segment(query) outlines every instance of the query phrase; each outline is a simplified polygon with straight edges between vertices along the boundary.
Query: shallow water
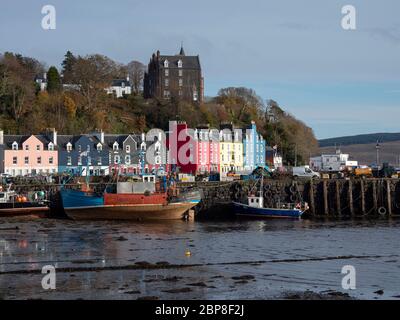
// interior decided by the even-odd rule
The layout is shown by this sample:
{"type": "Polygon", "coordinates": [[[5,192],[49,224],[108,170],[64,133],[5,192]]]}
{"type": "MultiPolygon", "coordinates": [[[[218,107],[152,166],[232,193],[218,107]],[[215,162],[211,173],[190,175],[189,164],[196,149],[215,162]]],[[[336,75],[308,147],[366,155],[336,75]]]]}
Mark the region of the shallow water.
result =
{"type": "Polygon", "coordinates": [[[400,227],[400,220],[317,221],[301,220],[250,220],[191,222],[174,221],[165,223],[99,222],[78,222],[63,220],[43,220],[24,218],[0,218],[0,299],[134,299],[146,297],[165,299],[263,299],[280,298],[288,292],[303,292],[307,290],[322,292],[329,290],[345,292],[357,299],[396,299],[400,294],[400,227]],[[341,287],[342,277],[341,270],[344,265],[353,265],[356,270],[356,290],[346,290],[341,287]],[[56,290],[43,290],[41,268],[46,265],[56,266],[56,290]],[[373,293],[382,289],[384,294],[373,293]]]}

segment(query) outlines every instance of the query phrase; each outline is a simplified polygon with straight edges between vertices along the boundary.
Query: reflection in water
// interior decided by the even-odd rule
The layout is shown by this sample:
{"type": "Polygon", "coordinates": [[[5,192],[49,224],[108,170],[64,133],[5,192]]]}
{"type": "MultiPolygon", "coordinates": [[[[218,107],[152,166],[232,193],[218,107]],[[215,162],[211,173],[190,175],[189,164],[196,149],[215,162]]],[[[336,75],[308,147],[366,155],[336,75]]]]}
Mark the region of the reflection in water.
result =
{"type": "Polygon", "coordinates": [[[1,219],[0,236],[0,291],[6,292],[6,298],[47,298],[52,299],[73,298],[133,298],[147,295],[170,299],[189,298],[234,299],[269,298],[290,290],[341,290],[341,267],[346,264],[355,265],[359,276],[358,289],[351,294],[360,298],[373,298],[376,290],[385,288],[384,299],[399,295],[400,282],[397,276],[400,266],[397,245],[400,239],[399,220],[356,220],[352,221],[270,220],[247,220],[196,222],[175,221],[159,223],[107,222],[80,222],[57,220],[21,220],[17,218],[1,219]],[[51,293],[42,291],[40,284],[42,267],[48,264],[55,265],[60,271],[57,276],[57,290],[51,293]],[[32,273],[24,274],[30,270],[38,270],[32,273]],[[173,269],[167,265],[177,265],[173,269]],[[186,268],[180,266],[194,265],[186,268]],[[157,267],[145,268],[149,265],[157,267]]]}

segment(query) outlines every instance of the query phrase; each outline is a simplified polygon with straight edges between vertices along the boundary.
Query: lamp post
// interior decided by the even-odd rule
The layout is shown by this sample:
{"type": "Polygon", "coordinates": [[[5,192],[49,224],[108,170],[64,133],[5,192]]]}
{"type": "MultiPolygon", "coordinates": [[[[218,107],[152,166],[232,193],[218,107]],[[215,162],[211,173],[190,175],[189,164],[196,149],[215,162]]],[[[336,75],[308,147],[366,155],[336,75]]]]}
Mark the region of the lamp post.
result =
{"type": "Polygon", "coordinates": [[[380,146],[379,141],[377,141],[376,146],[376,162],[379,169],[380,157],[380,146]]]}

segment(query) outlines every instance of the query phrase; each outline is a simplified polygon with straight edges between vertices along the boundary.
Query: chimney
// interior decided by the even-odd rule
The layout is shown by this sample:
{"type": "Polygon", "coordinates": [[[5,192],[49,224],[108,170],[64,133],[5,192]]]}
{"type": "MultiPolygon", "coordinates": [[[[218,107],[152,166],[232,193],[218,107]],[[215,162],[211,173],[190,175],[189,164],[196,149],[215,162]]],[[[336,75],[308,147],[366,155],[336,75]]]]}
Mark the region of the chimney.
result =
{"type": "Polygon", "coordinates": [[[47,135],[48,137],[55,146],[57,146],[57,132],[55,128],[49,128],[45,131],[47,131],[47,135]]]}
{"type": "Polygon", "coordinates": [[[0,145],[4,144],[4,131],[2,130],[0,130],[0,145]]]}
{"type": "Polygon", "coordinates": [[[103,145],[104,143],[104,134],[103,130],[99,129],[96,129],[94,133],[93,134],[103,145]]]}

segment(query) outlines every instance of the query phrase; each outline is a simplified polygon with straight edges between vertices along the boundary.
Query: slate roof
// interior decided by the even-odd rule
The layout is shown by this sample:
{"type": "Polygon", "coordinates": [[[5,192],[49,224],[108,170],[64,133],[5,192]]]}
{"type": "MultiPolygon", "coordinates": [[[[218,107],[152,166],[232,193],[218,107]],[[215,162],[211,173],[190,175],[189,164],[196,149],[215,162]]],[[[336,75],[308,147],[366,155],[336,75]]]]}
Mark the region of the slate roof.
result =
{"type": "Polygon", "coordinates": [[[169,69],[177,69],[178,67],[178,61],[181,60],[182,62],[182,68],[180,69],[196,69],[200,70],[201,69],[199,56],[194,56],[174,55],[160,55],[159,62],[159,64],[160,68],[164,68],[164,60],[168,60],[169,65],[168,66],[169,69]]]}
{"type": "MultiPolygon", "coordinates": [[[[5,135],[4,136],[4,144],[6,147],[6,149],[12,149],[12,145],[15,141],[16,142],[18,143],[18,147],[21,148],[23,143],[29,138],[33,135],[5,135]]],[[[45,148],[45,151],[47,148],[49,143],[52,142],[46,135],[40,134],[38,135],[34,135],[37,138],[42,142],[45,148]]],[[[57,147],[58,146],[55,146],[55,151],[57,147]]]]}
{"type": "Polygon", "coordinates": [[[112,87],[123,87],[123,83],[125,86],[125,87],[129,87],[131,86],[131,82],[126,79],[114,79],[112,82],[112,87]]]}

